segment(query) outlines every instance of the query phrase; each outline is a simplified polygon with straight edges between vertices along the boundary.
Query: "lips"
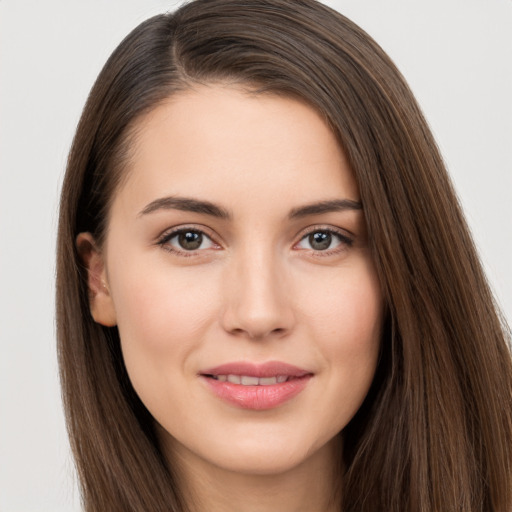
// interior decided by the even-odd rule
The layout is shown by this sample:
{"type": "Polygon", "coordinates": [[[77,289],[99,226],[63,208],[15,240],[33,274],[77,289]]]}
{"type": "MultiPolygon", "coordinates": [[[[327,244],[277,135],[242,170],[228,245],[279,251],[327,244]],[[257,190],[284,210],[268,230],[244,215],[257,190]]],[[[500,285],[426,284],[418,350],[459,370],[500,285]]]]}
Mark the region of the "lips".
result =
{"type": "Polygon", "coordinates": [[[229,363],[202,371],[200,375],[211,391],[219,398],[239,408],[257,410],[266,410],[278,407],[298,395],[307,385],[313,376],[313,373],[289,364],[275,361],[259,365],[243,362],[229,363]]]}

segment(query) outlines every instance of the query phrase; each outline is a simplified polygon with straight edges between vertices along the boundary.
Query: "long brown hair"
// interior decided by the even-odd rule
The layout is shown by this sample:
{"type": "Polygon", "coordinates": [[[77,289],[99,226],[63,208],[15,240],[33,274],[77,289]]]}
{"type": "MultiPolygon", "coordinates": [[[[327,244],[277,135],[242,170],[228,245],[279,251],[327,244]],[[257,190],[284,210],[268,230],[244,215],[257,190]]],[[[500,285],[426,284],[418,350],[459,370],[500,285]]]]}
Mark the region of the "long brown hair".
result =
{"type": "Polygon", "coordinates": [[[366,33],[340,14],[312,0],[194,0],[171,14],[159,15],[141,24],[119,45],[102,70],[87,100],[72,146],[62,192],[58,239],[57,286],[57,321],[59,356],[65,409],[86,511],[186,511],[172,465],[163,460],[151,417],[132,388],[124,366],[117,329],[97,325],[90,315],[86,275],[74,245],[77,233],[89,230],[101,246],[108,224],[109,205],[122,177],[136,121],[168,96],[199,83],[223,82],[244,84],[257,91],[299,97],[321,113],[340,141],[358,182],[365,213],[372,253],[382,286],[387,309],[380,360],[372,387],[361,409],[343,431],[343,512],[512,511],[512,368],[508,328],[498,314],[460,208],[432,135],[405,81],[385,53],[366,33]]]}

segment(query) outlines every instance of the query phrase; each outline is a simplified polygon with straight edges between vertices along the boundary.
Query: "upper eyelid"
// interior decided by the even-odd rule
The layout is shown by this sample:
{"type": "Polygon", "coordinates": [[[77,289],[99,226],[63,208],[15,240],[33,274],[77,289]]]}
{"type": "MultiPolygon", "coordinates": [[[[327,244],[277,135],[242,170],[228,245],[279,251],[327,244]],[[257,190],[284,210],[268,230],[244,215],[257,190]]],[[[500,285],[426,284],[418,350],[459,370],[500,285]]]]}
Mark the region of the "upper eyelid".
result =
{"type": "Polygon", "coordinates": [[[334,234],[339,239],[341,247],[332,249],[318,250],[312,249],[299,249],[302,251],[311,252],[317,257],[328,257],[353,247],[355,240],[355,235],[354,235],[346,230],[332,226],[327,227],[327,226],[321,226],[311,227],[302,232],[293,246],[294,250],[299,250],[298,245],[311,234],[317,232],[326,232],[334,234]]]}
{"type": "Polygon", "coordinates": [[[167,240],[180,233],[188,231],[192,231],[199,232],[211,239],[215,243],[221,245],[217,242],[215,233],[210,229],[207,226],[194,224],[184,225],[180,225],[168,228],[162,231],[156,238],[157,242],[167,239],[167,240]]]}
{"type": "Polygon", "coordinates": [[[208,233],[209,229],[204,226],[198,229],[197,225],[180,225],[172,228],[168,228],[161,233],[156,239],[155,244],[157,246],[161,249],[181,257],[197,257],[204,256],[205,251],[209,249],[215,249],[222,248],[222,245],[217,242],[215,237],[208,233]],[[181,233],[185,232],[198,232],[210,240],[213,245],[218,247],[212,247],[201,249],[188,250],[173,246],[170,241],[181,233]]]}
{"type": "Polygon", "coordinates": [[[319,231],[330,232],[342,236],[346,238],[355,239],[355,234],[350,231],[346,229],[330,225],[314,225],[303,229],[295,236],[299,241],[310,234],[319,231]]]}

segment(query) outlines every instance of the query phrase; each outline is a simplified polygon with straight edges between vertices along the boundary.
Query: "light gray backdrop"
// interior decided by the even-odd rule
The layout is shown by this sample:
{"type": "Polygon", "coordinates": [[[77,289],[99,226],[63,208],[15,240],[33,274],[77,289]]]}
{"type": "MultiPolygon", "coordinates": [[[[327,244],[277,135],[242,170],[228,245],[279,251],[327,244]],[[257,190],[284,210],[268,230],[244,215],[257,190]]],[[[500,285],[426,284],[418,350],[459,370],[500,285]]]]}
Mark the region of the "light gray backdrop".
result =
{"type": "MultiPolygon", "coordinates": [[[[105,59],[130,29],[149,16],[175,7],[180,2],[159,0],[0,0],[0,487],[0,512],[68,512],[80,510],[60,403],[54,339],[54,251],[59,188],[71,139],[87,94],[105,59]]],[[[422,106],[443,153],[456,186],[494,289],[509,321],[512,317],[512,0],[335,0],[327,2],[361,25],[385,48],[405,75],[422,106]]]]}

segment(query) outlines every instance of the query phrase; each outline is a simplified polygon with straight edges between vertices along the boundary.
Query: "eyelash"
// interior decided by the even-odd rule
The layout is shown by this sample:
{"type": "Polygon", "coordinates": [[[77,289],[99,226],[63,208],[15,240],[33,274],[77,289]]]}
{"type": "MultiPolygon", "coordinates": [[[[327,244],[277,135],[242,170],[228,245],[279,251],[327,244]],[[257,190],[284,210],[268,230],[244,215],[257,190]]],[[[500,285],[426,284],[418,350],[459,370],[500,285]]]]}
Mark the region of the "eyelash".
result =
{"type": "MultiPolygon", "coordinates": [[[[156,243],[163,249],[169,252],[185,257],[192,257],[197,256],[206,249],[187,250],[174,248],[169,242],[173,239],[182,234],[193,233],[200,235],[205,238],[217,249],[221,247],[218,243],[216,243],[213,237],[206,232],[204,228],[200,228],[193,226],[185,226],[166,232],[160,236],[156,243]]],[[[300,250],[310,250],[317,257],[324,257],[339,253],[353,246],[355,240],[340,230],[335,229],[331,227],[313,226],[301,235],[299,241],[295,243],[293,247],[295,248],[310,236],[316,233],[322,233],[336,237],[339,241],[339,245],[333,249],[318,250],[312,249],[297,249],[300,250]]]]}
{"type": "Polygon", "coordinates": [[[352,247],[354,243],[354,239],[341,230],[332,227],[318,226],[313,226],[303,233],[299,241],[293,246],[296,247],[314,233],[321,233],[331,235],[338,239],[339,245],[332,249],[318,250],[310,249],[315,257],[328,257],[342,252],[348,248],[352,247]]]}
{"type": "Polygon", "coordinates": [[[220,245],[215,242],[212,236],[207,233],[204,228],[200,228],[192,226],[185,226],[168,231],[161,235],[157,241],[157,244],[165,250],[183,257],[191,257],[199,255],[199,253],[205,249],[190,250],[190,251],[183,249],[178,249],[170,245],[170,241],[181,234],[191,233],[195,233],[207,239],[216,248],[220,248],[220,245]]]}

